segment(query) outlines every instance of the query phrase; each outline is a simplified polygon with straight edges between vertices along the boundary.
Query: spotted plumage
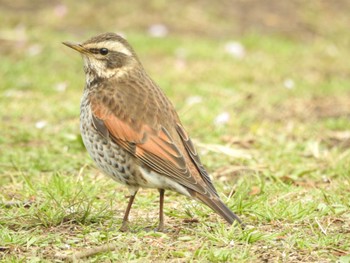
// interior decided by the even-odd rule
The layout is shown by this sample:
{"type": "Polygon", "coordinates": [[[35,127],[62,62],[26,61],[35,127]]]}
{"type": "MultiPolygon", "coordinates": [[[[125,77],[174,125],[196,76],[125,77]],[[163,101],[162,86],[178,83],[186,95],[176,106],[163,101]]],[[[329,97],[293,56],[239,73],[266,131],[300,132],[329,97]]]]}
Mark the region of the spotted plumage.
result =
{"type": "Polygon", "coordinates": [[[200,160],[197,152],[191,140],[183,127],[173,106],[162,91],[147,74],[133,49],[125,39],[113,33],[106,33],[92,38],[81,44],[63,43],[83,54],[84,68],[86,76],[86,84],[81,102],[81,113],[80,118],[82,138],[89,153],[99,168],[106,174],[118,182],[126,185],[129,189],[131,197],[123,221],[122,230],[126,230],[129,212],[135,196],[139,188],[157,188],[160,192],[160,220],[158,230],[164,230],[163,210],[164,190],[171,190],[203,202],[224,218],[230,225],[236,220],[241,223],[238,217],[228,209],[220,199],[218,194],[200,160]]]}

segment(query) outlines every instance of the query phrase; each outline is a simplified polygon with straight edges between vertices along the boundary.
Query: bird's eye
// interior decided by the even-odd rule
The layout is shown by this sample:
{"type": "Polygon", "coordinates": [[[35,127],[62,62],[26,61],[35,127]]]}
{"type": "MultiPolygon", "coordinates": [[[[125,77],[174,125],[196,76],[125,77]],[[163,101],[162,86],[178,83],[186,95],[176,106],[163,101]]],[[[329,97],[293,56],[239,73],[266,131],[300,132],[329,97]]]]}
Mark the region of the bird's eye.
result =
{"type": "Polygon", "coordinates": [[[107,55],[109,51],[107,48],[101,48],[99,51],[100,54],[103,55],[107,55]]]}

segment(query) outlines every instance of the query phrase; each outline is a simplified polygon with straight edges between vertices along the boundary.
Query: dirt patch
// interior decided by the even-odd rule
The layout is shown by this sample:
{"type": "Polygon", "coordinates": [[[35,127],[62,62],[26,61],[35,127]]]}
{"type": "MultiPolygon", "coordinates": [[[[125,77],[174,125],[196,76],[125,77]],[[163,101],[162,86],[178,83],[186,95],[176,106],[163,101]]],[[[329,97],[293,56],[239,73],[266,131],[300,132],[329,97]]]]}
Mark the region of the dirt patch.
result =
{"type": "Polygon", "coordinates": [[[277,111],[273,115],[280,119],[285,119],[294,118],[302,120],[314,120],[326,118],[339,118],[341,117],[350,118],[350,94],[342,97],[336,96],[312,97],[311,99],[299,98],[291,99],[287,100],[284,104],[276,106],[277,111]]]}

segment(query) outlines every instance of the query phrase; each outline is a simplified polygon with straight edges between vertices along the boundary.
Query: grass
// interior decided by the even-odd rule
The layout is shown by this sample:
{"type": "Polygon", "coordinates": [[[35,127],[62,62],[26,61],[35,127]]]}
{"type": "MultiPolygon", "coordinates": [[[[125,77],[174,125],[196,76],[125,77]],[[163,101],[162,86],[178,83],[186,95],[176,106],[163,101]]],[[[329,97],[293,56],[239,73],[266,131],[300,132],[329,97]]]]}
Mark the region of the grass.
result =
{"type": "MultiPolygon", "coordinates": [[[[5,30],[1,32],[4,44],[1,48],[0,79],[0,116],[1,122],[0,145],[0,259],[4,262],[60,262],[62,255],[69,255],[108,243],[115,249],[94,254],[86,259],[91,262],[127,261],[214,262],[349,262],[350,240],[350,121],[349,65],[350,53],[345,44],[349,39],[348,34],[332,33],[309,40],[255,32],[235,37],[247,50],[243,59],[236,59],[225,52],[225,45],[232,40],[226,34],[217,39],[188,32],[173,34],[161,39],[152,38],[137,27],[127,30],[127,35],[149,73],[164,90],[177,108],[184,125],[196,141],[203,162],[210,173],[222,198],[249,226],[243,231],[237,226],[228,226],[207,207],[168,191],[165,198],[166,233],[146,232],[144,226],[157,226],[158,214],[158,191],[145,189],[139,193],[131,213],[131,231],[127,233],[117,232],[127,203],[125,187],[110,180],[97,170],[88,156],[80,138],[78,118],[80,97],[84,83],[81,58],[60,44],[64,40],[83,40],[101,30],[96,26],[77,34],[80,25],[77,19],[74,30],[66,21],[51,18],[49,8],[40,9],[46,26],[38,28],[38,18],[29,10],[22,14],[27,27],[17,26],[16,16],[10,12],[1,14],[9,19],[5,30]],[[221,113],[228,113],[229,120],[221,125],[214,122],[221,113]],[[286,81],[292,83],[292,88],[286,88],[286,81]],[[217,150],[213,145],[226,146],[217,150]]],[[[88,14],[93,6],[86,5],[84,13],[88,14]]],[[[76,8],[74,4],[67,3],[68,8],[76,8]]]]}

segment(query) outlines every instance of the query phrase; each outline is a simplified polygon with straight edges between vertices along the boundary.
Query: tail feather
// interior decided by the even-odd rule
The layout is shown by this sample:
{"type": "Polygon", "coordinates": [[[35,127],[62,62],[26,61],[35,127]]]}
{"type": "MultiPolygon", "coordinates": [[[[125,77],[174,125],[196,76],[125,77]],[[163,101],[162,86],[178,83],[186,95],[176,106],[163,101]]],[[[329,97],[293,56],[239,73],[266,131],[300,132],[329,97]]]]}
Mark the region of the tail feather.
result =
{"type": "Polygon", "coordinates": [[[232,225],[234,221],[237,221],[242,227],[246,226],[244,224],[237,215],[232,212],[221,200],[216,197],[215,198],[210,198],[209,196],[203,195],[197,193],[192,196],[205,204],[217,213],[222,217],[231,225],[232,225]]]}

